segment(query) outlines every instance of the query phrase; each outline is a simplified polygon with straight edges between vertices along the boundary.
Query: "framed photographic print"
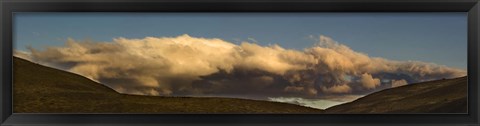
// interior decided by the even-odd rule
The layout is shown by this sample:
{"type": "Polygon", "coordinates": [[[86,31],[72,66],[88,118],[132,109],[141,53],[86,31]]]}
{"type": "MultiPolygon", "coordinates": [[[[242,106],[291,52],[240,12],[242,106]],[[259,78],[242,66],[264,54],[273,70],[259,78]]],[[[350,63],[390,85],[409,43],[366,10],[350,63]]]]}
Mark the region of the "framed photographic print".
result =
{"type": "Polygon", "coordinates": [[[284,0],[227,1],[193,0],[176,1],[168,0],[153,1],[147,0],[89,1],[25,0],[2,0],[1,69],[1,125],[12,125],[465,125],[469,126],[478,125],[478,100],[479,9],[478,0],[302,0],[298,1],[284,0]]]}

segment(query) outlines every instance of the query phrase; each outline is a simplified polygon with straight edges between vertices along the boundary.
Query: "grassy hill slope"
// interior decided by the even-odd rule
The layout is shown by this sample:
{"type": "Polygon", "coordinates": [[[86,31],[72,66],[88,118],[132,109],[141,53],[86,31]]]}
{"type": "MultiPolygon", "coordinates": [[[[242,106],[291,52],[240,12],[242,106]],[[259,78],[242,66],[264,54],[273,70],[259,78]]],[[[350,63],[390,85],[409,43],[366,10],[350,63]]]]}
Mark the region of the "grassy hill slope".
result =
{"type": "Polygon", "coordinates": [[[13,83],[14,91],[13,98],[14,112],[17,113],[463,113],[467,112],[467,77],[418,83],[384,90],[367,95],[354,101],[329,108],[324,111],[320,110],[286,103],[230,98],[214,98],[180,97],[144,96],[140,96],[120,94],[105,86],[79,75],[43,66],[18,58],[14,57],[14,73],[13,83]]]}
{"type": "Polygon", "coordinates": [[[320,110],[291,104],[263,101],[229,98],[204,98],[182,97],[141,96],[120,94],[109,88],[79,75],[39,65],[20,58],[14,57],[13,74],[13,108],[15,113],[317,113],[322,111],[320,110]]]}
{"type": "Polygon", "coordinates": [[[467,100],[468,90],[467,77],[462,77],[460,78],[439,80],[408,85],[379,91],[358,99],[354,101],[329,108],[324,111],[327,113],[467,113],[467,100]]]}

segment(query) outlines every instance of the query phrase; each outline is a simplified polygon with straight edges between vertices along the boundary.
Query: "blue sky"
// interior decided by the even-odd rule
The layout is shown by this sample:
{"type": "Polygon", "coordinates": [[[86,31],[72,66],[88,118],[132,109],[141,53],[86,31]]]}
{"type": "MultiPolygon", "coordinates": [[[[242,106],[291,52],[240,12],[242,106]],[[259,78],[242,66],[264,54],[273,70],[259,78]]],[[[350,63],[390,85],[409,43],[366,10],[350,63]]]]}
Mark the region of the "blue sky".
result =
{"type": "Polygon", "coordinates": [[[110,41],[115,37],[136,38],[143,38],[149,36],[162,37],[166,36],[173,37],[184,34],[188,34],[194,37],[219,38],[232,42],[248,41],[253,42],[248,38],[253,38],[261,45],[277,44],[285,48],[301,50],[313,45],[316,41],[309,38],[309,36],[327,35],[335,40],[350,47],[356,51],[365,53],[371,56],[403,61],[412,60],[436,63],[466,70],[467,62],[467,13],[460,12],[450,13],[16,13],[14,20],[14,49],[25,50],[26,45],[39,49],[49,46],[62,46],[67,38],[80,39],[90,39],[96,41],[110,41]]]}

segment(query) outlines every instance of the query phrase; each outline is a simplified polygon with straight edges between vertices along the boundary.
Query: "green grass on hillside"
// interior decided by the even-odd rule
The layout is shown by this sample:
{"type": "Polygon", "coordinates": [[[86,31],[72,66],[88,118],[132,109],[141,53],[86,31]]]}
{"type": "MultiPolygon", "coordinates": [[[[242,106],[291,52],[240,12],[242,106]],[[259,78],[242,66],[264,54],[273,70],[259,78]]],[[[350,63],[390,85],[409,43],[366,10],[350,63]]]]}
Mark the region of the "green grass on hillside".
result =
{"type": "Polygon", "coordinates": [[[327,113],[467,113],[467,106],[468,108],[467,100],[468,90],[467,77],[462,77],[460,78],[439,80],[407,85],[395,88],[387,89],[382,91],[376,92],[351,102],[329,108],[324,111],[327,113]]]}
{"type": "Polygon", "coordinates": [[[18,58],[14,57],[13,100],[14,113],[239,113],[336,113],[359,113],[363,114],[370,113],[467,113],[467,77],[418,83],[379,91],[358,99],[352,102],[339,105],[326,109],[325,111],[293,104],[232,98],[216,98],[182,97],[142,96],[120,94],[109,88],[79,75],[43,66],[18,58]]]}
{"type": "Polygon", "coordinates": [[[47,67],[43,66],[15,57],[14,56],[13,77],[13,105],[14,113],[318,113],[322,110],[292,104],[264,101],[229,98],[204,98],[182,97],[143,96],[120,94],[109,88],[79,75],[47,67]]]}

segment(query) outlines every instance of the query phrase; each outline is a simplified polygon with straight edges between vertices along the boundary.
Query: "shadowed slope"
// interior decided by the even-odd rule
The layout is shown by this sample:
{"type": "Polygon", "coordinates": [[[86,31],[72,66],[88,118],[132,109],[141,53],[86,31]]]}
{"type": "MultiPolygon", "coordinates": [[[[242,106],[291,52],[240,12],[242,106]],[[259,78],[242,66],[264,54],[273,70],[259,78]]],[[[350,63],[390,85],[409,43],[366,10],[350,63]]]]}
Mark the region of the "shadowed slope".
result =
{"type": "MultiPolygon", "coordinates": [[[[181,97],[141,96],[128,95],[120,94],[105,86],[79,75],[43,66],[18,58],[14,57],[14,75],[13,82],[14,92],[13,97],[14,113],[322,113],[322,110],[315,109],[291,104],[265,101],[261,101],[231,98],[215,98],[181,97]]],[[[323,112],[330,113],[465,113],[467,110],[467,76],[462,78],[450,79],[418,83],[385,90],[374,93],[358,99],[352,102],[339,105],[329,108],[323,112]]]]}
{"type": "Polygon", "coordinates": [[[326,113],[467,113],[467,100],[468,90],[467,77],[462,77],[460,78],[439,80],[408,85],[376,92],[351,102],[332,107],[325,110],[326,113]]]}
{"type": "Polygon", "coordinates": [[[313,113],[321,112],[321,110],[290,104],[264,101],[230,98],[205,98],[183,97],[140,96],[128,95],[120,94],[105,86],[79,75],[47,67],[30,62],[20,58],[14,57],[13,74],[13,99],[14,113],[313,113]]]}

